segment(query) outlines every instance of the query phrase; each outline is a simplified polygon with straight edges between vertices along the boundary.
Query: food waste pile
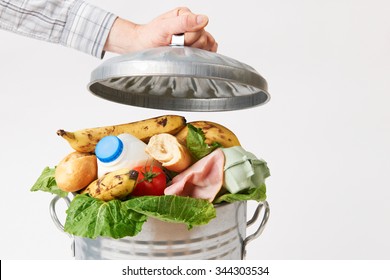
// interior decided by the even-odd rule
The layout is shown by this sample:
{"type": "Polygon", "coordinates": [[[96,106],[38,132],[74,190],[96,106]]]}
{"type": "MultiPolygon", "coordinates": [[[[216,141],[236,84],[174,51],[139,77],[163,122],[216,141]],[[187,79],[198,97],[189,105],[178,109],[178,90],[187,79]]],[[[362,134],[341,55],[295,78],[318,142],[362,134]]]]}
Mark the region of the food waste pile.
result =
{"type": "Polygon", "coordinates": [[[57,134],[68,142],[74,151],[67,155],[54,167],[45,167],[30,191],[45,191],[61,197],[71,196],[71,203],[67,210],[64,231],[72,235],[89,238],[105,237],[118,238],[136,235],[142,231],[142,226],[149,217],[168,222],[186,224],[189,230],[193,227],[206,224],[216,217],[215,205],[222,203],[231,203],[248,200],[263,201],[267,198],[265,180],[270,174],[267,163],[242,147],[238,138],[230,129],[220,124],[206,120],[188,122],[182,115],[165,115],[124,124],[84,129],[72,132],[58,129],[57,134]]]}

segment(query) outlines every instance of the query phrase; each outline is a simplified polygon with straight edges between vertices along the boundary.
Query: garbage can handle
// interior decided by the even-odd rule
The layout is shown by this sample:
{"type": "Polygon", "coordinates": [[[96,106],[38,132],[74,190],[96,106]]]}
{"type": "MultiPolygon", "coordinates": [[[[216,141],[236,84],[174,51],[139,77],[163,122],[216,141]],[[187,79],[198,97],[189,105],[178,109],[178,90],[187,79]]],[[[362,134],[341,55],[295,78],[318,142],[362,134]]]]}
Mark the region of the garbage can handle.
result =
{"type": "Polygon", "coordinates": [[[243,251],[242,255],[244,260],[246,255],[246,250],[247,244],[260,236],[264,229],[266,225],[269,218],[270,213],[270,209],[269,205],[267,201],[262,201],[264,202],[259,203],[252,217],[247,223],[247,228],[249,227],[256,222],[259,216],[262,209],[264,208],[263,215],[261,221],[261,222],[258,228],[254,233],[244,239],[243,243],[243,251]]]}
{"type": "Polygon", "coordinates": [[[50,213],[52,220],[55,225],[59,230],[67,235],[71,240],[71,250],[74,258],[75,256],[75,243],[74,236],[65,232],[64,230],[64,226],[60,221],[58,218],[56,211],[56,205],[58,201],[62,198],[66,203],[69,208],[70,203],[70,199],[67,197],[61,197],[57,195],[52,199],[52,200],[49,207],[50,213]]]}

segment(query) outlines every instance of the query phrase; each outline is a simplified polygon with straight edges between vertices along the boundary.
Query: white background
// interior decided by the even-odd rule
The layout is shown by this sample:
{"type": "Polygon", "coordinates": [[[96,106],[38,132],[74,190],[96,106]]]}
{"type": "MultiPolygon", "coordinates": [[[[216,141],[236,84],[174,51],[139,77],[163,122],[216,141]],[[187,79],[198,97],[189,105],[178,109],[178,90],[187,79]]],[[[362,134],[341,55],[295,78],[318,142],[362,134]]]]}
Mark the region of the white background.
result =
{"type": "MultiPolygon", "coordinates": [[[[89,2],[139,23],[145,23],[156,16],[177,6],[187,6],[197,13],[202,13],[211,17],[208,29],[219,42],[219,53],[251,65],[268,80],[271,101],[266,105],[243,111],[212,113],[181,113],[190,121],[204,119],[218,122],[229,127],[237,134],[245,148],[268,162],[272,175],[267,182],[271,216],[263,235],[251,243],[248,249],[248,259],[390,259],[390,185],[389,181],[390,159],[390,2],[385,0],[330,0],[326,1],[292,0],[257,1],[253,0],[231,1],[159,1],[155,0],[125,1],[93,0],[89,2]]],[[[46,193],[31,193],[29,190],[45,166],[55,166],[71,149],[67,143],[56,135],[57,129],[75,130],[90,127],[134,121],[173,112],[139,108],[108,102],[93,96],[86,88],[91,71],[100,64],[100,60],[71,49],[26,38],[0,30],[0,123],[1,127],[0,148],[1,195],[0,204],[0,259],[71,259],[70,240],[53,225],[48,209],[52,196],[46,193]]]]}

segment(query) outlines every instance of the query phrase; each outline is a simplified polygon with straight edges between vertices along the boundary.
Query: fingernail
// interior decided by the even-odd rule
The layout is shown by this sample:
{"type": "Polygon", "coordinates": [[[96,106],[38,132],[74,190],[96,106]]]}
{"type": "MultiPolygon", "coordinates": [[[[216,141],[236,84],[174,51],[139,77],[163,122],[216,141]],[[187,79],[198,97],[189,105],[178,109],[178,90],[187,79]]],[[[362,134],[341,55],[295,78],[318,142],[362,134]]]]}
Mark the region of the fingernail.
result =
{"type": "Polygon", "coordinates": [[[198,15],[196,18],[196,21],[198,25],[199,25],[207,21],[208,20],[207,16],[202,15],[198,15]]]}

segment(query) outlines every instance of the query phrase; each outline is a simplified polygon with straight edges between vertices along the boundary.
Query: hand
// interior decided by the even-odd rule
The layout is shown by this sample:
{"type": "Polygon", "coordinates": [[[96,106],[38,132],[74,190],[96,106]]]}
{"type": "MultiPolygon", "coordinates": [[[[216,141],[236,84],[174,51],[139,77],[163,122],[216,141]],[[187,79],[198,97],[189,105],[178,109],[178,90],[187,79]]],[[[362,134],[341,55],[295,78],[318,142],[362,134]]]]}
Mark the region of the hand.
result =
{"type": "Polygon", "coordinates": [[[172,35],[176,34],[185,33],[185,46],[189,46],[215,52],[217,51],[218,45],[212,35],[204,30],[208,22],[207,16],[193,14],[188,8],[182,7],[168,12],[156,18],[149,23],[144,25],[139,25],[123,19],[117,18],[113,25],[107,40],[104,50],[120,54],[133,51],[162,46],[167,46],[171,43],[172,35]]]}

